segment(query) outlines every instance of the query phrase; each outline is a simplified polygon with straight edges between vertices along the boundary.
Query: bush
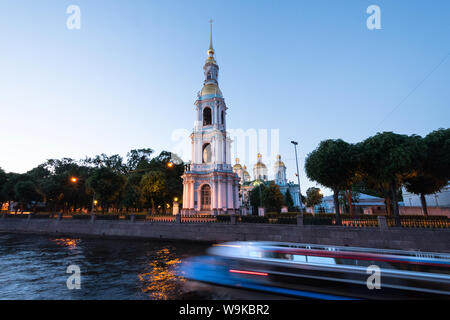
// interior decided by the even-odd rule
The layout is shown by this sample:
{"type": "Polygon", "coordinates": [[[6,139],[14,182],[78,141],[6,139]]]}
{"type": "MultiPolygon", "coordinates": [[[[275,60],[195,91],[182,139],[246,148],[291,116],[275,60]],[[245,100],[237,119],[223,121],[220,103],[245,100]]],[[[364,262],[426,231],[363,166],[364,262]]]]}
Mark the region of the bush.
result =
{"type": "Polygon", "coordinates": [[[216,221],[219,222],[230,222],[231,218],[230,215],[217,215],[216,217],[216,221]]]}
{"type": "Polygon", "coordinates": [[[72,217],[72,219],[85,220],[86,220],[91,218],[90,214],[74,214],[72,217]]]}
{"type": "Polygon", "coordinates": [[[303,217],[303,221],[304,225],[332,225],[334,220],[335,216],[331,214],[318,214],[313,216],[312,214],[304,214],[303,217]]]}
{"type": "Polygon", "coordinates": [[[267,223],[269,222],[269,218],[266,216],[241,216],[241,222],[244,223],[267,223]]]}

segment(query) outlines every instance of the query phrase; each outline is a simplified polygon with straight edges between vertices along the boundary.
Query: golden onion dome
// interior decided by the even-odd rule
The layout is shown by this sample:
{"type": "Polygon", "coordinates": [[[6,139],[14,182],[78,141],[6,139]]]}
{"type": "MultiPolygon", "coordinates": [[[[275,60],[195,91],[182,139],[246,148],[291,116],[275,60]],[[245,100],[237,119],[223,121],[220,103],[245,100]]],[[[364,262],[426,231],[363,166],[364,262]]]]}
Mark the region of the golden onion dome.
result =
{"type": "Polygon", "coordinates": [[[279,167],[285,167],[285,166],[284,162],[280,161],[276,161],[274,165],[274,166],[279,167]]]}
{"type": "Polygon", "coordinates": [[[274,164],[275,167],[285,167],[285,165],[283,161],[281,161],[281,156],[279,155],[276,156],[277,160],[274,164]]]}
{"type": "Polygon", "coordinates": [[[207,84],[205,85],[204,85],[201,91],[201,96],[211,95],[215,94],[216,95],[222,96],[222,93],[218,86],[214,84],[207,84]]]}
{"type": "Polygon", "coordinates": [[[239,162],[239,158],[236,158],[235,160],[236,162],[234,166],[233,164],[233,170],[238,170],[242,169],[242,167],[240,163],[239,162]]]}
{"type": "Polygon", "coordinates": [[[255,168],[266,168],[266,165],[264,163],[260,162],[259,162],[255,164],[254,167],[255,168]]]}

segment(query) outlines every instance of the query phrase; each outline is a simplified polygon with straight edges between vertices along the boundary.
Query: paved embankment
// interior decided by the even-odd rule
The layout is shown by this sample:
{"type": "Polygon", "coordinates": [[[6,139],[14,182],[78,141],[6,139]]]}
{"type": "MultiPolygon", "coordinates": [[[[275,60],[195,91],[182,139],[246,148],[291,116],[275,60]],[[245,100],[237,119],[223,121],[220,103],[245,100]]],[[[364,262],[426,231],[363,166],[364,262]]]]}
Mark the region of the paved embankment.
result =
{"type": "Polygon", "coordinates": [[[199,223],[109,221],[97,220],[93,222],[88,220],[56,219],[25,219],[3,218],[0,222],[0,231],[67,235],[80,236],[115,237],[201,241],[213,242],[220,241],[273,241],[294,242],[329,245],[355,246],[394,249],[411,249],[425,251],[450,252],[450,229],[426,229],[362,227],[319,226],[310,226],[266,224],[255,224],[199,223]]]}

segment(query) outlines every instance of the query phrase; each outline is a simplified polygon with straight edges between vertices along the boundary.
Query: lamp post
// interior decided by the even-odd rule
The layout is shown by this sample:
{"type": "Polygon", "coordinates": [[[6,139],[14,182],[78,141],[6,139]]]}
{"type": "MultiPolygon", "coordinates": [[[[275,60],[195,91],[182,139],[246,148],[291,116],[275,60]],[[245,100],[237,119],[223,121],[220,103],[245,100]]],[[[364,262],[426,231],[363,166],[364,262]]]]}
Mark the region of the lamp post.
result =
{"type": "Polygon", "coordinates": [[[294,145],[296,161],[297,175],[299,190],[299,198],[300,214],[304,213],[303,212],[302,202],[301,195],[300,179],[299,174],[298,160],[297,153],[297,148],[298,142],[294,141],[292,141],[290,142],[294,145]]]}
{"type": "MultiPolygon", "coordinates": [[[[97,200],[95,200],[96,196],[95,192],[94,190],[92,202],[91,213],[92,215],[94,212],[94,208],[97,203],[97,200]]],[[[78,183],[79,179],[76,177],[74,176],[70,178],[70,181],[75,184],[78,183]]]]}

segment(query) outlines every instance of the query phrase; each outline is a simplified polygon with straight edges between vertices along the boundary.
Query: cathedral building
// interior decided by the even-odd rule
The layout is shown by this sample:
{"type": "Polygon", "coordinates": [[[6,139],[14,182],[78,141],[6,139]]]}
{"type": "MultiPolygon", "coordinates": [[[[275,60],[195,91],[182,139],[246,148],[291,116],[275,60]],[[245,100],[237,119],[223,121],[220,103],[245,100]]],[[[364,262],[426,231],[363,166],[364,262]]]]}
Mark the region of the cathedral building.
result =
{"type": "Polygon", "coordinates": [[[257,162],[254,166],[253,171],[255,180],[262,181],[267,181],[268,179],[268,171],[266,166],[262,161],[262,156],[259,152],[257,155],[257,162]]]}
{"type": "Polygon", "coordinates": [[[240,205],[239,196],[239,177],[233,170],[231,163],[231,140],[226,130],[226,121],[227,107],[218,83],[218,77],[219,67],[214,57],[214,51],[212,41],[212,28],[211,26],[210,45],[208,51],[208,57],[203,68],[205,78],[202,90],[198,94],[195,104],[196,120],[191,138],[192,144],[192,159],[183,176],[183,215],[202,214],[227,214],[238,213],[240,205]]]}

